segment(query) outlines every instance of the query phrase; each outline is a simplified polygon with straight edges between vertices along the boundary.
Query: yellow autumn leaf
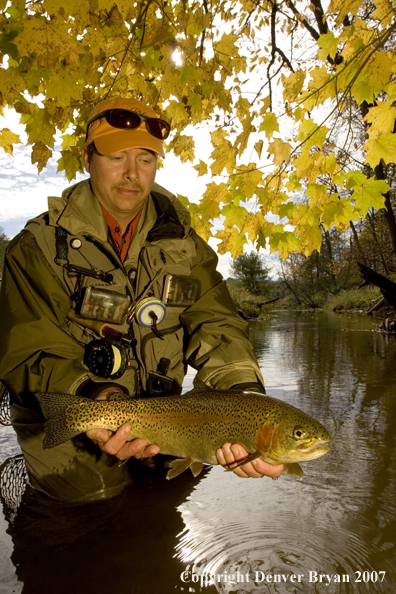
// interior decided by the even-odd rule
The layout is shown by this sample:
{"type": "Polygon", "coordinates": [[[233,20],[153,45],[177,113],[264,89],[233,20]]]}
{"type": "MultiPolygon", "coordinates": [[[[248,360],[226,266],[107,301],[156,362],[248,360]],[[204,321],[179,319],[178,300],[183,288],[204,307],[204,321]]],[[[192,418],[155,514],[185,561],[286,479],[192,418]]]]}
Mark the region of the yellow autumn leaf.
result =
{"type": "Polygon", "coordinates": [[[299,95],[302,90],[306,76],[306,71],[300,69],[295,72],[290,74],[286,77],[286,75],[282,74],[282,81],[284,90],[283,93],[283,97],[284,101],[292,102],[296,101],[299,95]]]}
{"type": "Polygon", "coordinates": [[[12,41],[17,47],[20,56],[31,56],[33,53],[36,57],[38,65],[44,68],[53,68],[61,60],[67,60],[67,62],[77,62],[78,58],[79,42],[70,36],[67,25],[55,18],[49,21],[37,15],[25,19],[23,31],[12,41]]]}
{"type": "Polygon", "coordinates": [[[272,138],[274,132],[279,132],[279,122],[277,117],[275,113],[269,112],[264,115],[259,128],[260,131],[264,131],[267,138],[268,139],[272,138]]]}
{"type": "Polygon", "coordinates": [[[396,108],[391,106],[390,101],[378,101],[376,106],[370,107],[367,114],[364,119],[371,124],[370,128],[368,130],[370,137],[377,137],[384,133],[389,133],[394,130],[396,118],[396,108]]]}
{"type": "Polygon", "coordinates": [[[278,252],[281,259],[285,259],[289,256],[291,252],[300,252],[302,248],[301,242],[296,236],[294,232],[283,229],[282,225],[278,225],[274,227],[274,228],[269,238],[270,253],[278,252]]]}
{"type": "Polygon", "coordinates": [[[263,140],[259,140],[259,141],[255,143],[254,148],[254,149],[257,153],[259,158],[261,157],[263,146],[264,143],[263,140]]]}
{"type": "Polygon", "coordinates": [[[208,168],[207,163],[203,162],[205,161],[200,160],[198,164],[194,166],[194,169],[198,172],[198,176],[202,176],[207,174],[208,172],[208,168]]]}
{"type": "Polygon", "coordinates": [[[366,152],[365,162],[369,164],[374,169],[382,159],[386,163],[394,163],[396,160],[396,134],[390,133],[385,133],[377,137],[369,137],[363,148],[366,152]]]}
{"type": "Polygon", "coordinates": [[[321,35],[317,41],[317,43],[320,49],[318,53],[318,58],[321,59],[326,60],[329,55],[333,60],[337,54],[338,48],[338,40],[332,31],[329,31],[328,33],[321,35]]]}
{"type": "Polygon", "coordinates": [[[336,14],[336,24],[339,25],[342,23],[346,15],[349,13],[356,17],[357,13],[361,6],[361,0],[348,0],[347,2],[344,0],[331,0],[330,4],[328,8],[328,12],[332,14],[336,14]]]}
{"type": "Polygon", "coordinates": [[[56,99],[57,104],[62,107],[67,107],[74,103],[75,104],[82,100],[84,88],[78,84],[76,80],[71,77],[66,77],[56,74],[52,75],[46,86],[47,88],[47,97],[56,99]]]}
{"type": "Polygon", "coordinates": [[[223,222],[225,229],[229,229],[234,226],[241,230],[245,222],[247,214],[248,214],[246,208],[233,203],[223,206],[220,214],[226,218],[223,222]]]}
{"type": "Polygon", "coordinates": [[[217,246],[218,253],[222,255],[228,252],[230,252],[233,259],[234,259],[238,256],[243,254],[243,247],[247,242],[246,236],[238,231],[239,230],[234,227],[228,231],[218,230],[214,237],[222,240],[217,246]]]}
{"type": "Polygon", "coordinates": [[[228,173],[233,173],[236,163],[237,150],[227,138],[227,132],[223,128],[211,133],[211,139],[214,149],[209,157],[214,160],[210,167],[212,175],[220,175],[225,168],[228,173]]]}
{"type": "Polygon", "coordinates": [[[195,144],[193,137],[191,136],[180,135],[175,137],[169,144],[169,149],[173,151],[175,155],[179,157],[183,163],[194,160],[195,152],[194,154],[195,144]]]}
{"type": "Polygon", "coordinates": [[[279,167],[284,162],[288,162],[291,154],[292,148],[290,144],[278,138],[274,138],[270,144],[268,149],[268,153],[273,155],[274,159],[274,164],[279,167]]]}
{"type": "Polygon", "coordinates": [[[243,233],[247,235],[250,242],[254,243],[260,235],[265,238],[268,234],[268,231],[270,224],[265,218],[262,212],[258,210],[258,212],[254,214],[251,212],[247,213],[242,229],[243,233]]]}
{"type": "Polygon", "coordinates": [[[307,187],[305,194],[310,197],[309,204],[311,207],[320,205],[324,206],[326,204],[328,197],[328,186],[323,184],[311,183],[307,187]]]}
{"type": "Polygon", "coordinates": [[[39,174],[46,165],[49,159],[52,155],[52,151],[44,144],[41,142],[38,142],[33,146],[31,158],[32,165],[37,163],[38,172],[39,174]]]}
{"type": "Polygon", "coordinates": [[[80,151],[75,152],[71,149],[67,149],[69,150],[61,151],[61,158],[57,161],[58,165],[58,172],[64,170],[67,178],[70,181],[76,177],[76,172],[82,172],[83,168],[82,159],[80,151]]]}
{"type": "Polygon", "coordinates": [[[296,171],[296,175],[301,179],[305,178],[311,171],[313,164],[312,156],[310,155],[309,151],[303,149],[299,156],[293,160],[293,165],[296,171]]]}
{"type": "Polygon", "coordinates": [[[19,136],[11,131],[7,128],[3,128],[5,129],[0,130],[0,147],[2,147],[6,153],[13,154],[13,145],[22,143],[19,136]]]}

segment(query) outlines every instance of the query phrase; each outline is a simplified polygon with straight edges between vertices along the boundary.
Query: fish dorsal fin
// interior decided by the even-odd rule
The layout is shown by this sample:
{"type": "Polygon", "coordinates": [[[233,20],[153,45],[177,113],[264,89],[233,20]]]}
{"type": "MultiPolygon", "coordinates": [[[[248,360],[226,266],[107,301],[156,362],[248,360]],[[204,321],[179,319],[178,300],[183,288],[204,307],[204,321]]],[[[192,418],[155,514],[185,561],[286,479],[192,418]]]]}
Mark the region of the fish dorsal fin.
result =
{"type": "MultiPolygon", "coordinates": [[[[194,465],[198,463],[190,457],[179,459],[173,460],[169,465],[170,469],[165,477],[169,480],[179,475],[183,472],[190,467],[195,467],[194,465]]],[[[196,476],[192,468],[192,473],[196,476]]],[[[200,471],[203,469],[201,467],[200,471]]]]}
{"type": "Polygon", "coordinates": [[[286,464],[286,469],[285,471],[292,476],[298,478],[302,478],[303,476],[303,471],[301,467],[298,463],[289,463],[291,464],[286,464]]]}

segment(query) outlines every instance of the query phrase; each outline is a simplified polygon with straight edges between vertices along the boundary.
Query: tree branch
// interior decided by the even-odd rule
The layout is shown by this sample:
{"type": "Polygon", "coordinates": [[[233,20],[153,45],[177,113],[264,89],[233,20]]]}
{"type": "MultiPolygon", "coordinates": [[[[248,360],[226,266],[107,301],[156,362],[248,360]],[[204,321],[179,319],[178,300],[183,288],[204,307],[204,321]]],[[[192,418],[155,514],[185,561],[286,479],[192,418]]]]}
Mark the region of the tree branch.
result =
{"type": "MultiPolygon", "coordinates": [[[[294,15],[298,17],[298,19],[304,26],[311,35],[315,40],[316,41],[319,39],[320,35],[310,24],[305,17],[301,18],[301,14],[297,9],[291,0],[287,0],[286,4],[292,11],[294,15]]],[[[316,4],[313,1],[312,4],[316,4]]]]}
{"type": "Polygon", "coordinates": [[[320,0],[311,0],[311,4],[314,8],[313,13],[314,11],[315,18],[318,25],[319,33],[323,35],[327,34],[329,30],[328,27],[327,22],[325,19],[325,14],[320,0]]]}

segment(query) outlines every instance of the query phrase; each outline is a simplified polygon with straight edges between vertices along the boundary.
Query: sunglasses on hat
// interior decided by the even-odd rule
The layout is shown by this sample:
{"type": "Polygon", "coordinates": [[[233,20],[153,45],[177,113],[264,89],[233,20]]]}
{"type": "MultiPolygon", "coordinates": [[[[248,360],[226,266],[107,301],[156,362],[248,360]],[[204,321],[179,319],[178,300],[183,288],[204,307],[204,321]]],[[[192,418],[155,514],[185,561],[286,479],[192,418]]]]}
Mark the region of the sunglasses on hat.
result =
{"type": "Polygon", "coordinates": [[[125,109],[118,108],[104,111],[92,118],[87,124],[87,138],[90,124],[99,119],[104,118],[111,126],[119,129],[132,130],[138,129],[142,122],[144,122],[148,132],[157,139],[164,140],[169,136],[171,129],[170,124],[161,119],[142,115],[136,112],[125,109]]]}

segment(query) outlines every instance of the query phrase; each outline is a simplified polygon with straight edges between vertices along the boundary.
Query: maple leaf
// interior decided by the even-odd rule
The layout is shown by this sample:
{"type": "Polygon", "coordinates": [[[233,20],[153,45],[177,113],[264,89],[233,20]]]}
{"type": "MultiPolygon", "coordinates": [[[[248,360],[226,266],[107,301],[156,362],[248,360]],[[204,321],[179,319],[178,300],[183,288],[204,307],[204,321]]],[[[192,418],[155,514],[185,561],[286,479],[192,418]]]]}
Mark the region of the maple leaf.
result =
{"type": "Polygon", "coordinates": [[[31,158],[32,164],[37,163],[38,173],[40,173],[47,163],[49,159],[52,155],[52,151],[44,144],[41,142],[36,142],[33,147],[31,158]]]}
{"type": "Polygon", "coordinates": [[[237,205],[232,203],[226,205],[222,207],[221,213],[225,218],[223,224],[226,228],[230,228],[234,226],[241,230],[245,222],[246,217],[247,213],[246,208],[237,205]]]}
{"type": "Polygon", "coordinates": [[[200,160],[198,164],[194,166],[194,169],[198,172],[198,176],[202,176],[207,174],[208,172],[208,168],[207,163],[206,163],[201,160],[200,160]]]}
{"type": "Polygon", "coordinates": [[[318,47],[319,45],[320,50],[318,54],[318,58],[321,59],[326,60],[329,55],[333,60],[338,52],[338,38],[336,38],[333,32],[329,31],[328,33],[320,35],[319,39],[317,41],[318,47]]]}
{"type": "Polygon", "coordinates": [[[391,163],[395,162],[396,148],[396,135],[388,132],[381,134],[377,137],[369,137],[363,148],[366,152],[365,162],[369,164],[374,169],[380,162],[382,160],[386,163],[391,163]]]}
{"type": "Polygon", "coordinates": [[[302,248],[301,242],[300,241],[293,232],[284,229],[278,224],[274,229],[274,230],[269,239],[270,253],[278,252],[281,259],[286,259],[291,252],[300,252],[302,248]]]}
{"type": "Polygon", "coordinates": [[[292,102],[296,100],[302,90],[306,76],[306,72],[300,69],[293,73],[291,73],[287,78],[283,73],[282,75],[283,89],[284,87],[283,95],[284,101],[292,102]]]}
{"type": "Polygon", "coordinates": [[[181,135],[174,138],[169,144],[169,148],[173,151],[175,155],[179,157],[183,163],[189,161],[194,161],[194,151],[195,145],[193,137],[181,135]]]}
{"type": "Polygon", "coordinates": [[[391,133],[394,129],[396,117],[396,108],[391,106],[390,101],[378,101],[376,106],[370,107],[367,114],[364,119],[372,125],[369,131],[370,137],[376,136],[377,137],[384,133],[391,133]]]}
{"type": "Polygon", "coordinates": [[[290,157],[292,148],[290,144],[278,138],[274,138],[268,147],[268,152],[273,155],[274,159],[274,164],[278,166],[282,165],[285,160],[287,163],[290,157]]]}
{"type": "Polygon", "coordinates": [[[362,172],[348,172],[346,175],[346,188],[353,191],[352,199],[355,201],[356,208],[361,215],[366,215],[370,207],[372,207],[378,210],[384,207],[384,194],[388,192],[390,189],[389,185],[383,180],[377,180],[373,178],[367,178],[362,172]]]}
{"type": "Polygon", "coordinates": [[[0,145],[6,153],[13,154],[13,145],[21,143],[19,136],[12,132],[7,128],[3,128],[5,129],[0,130],[0,145]]]}
{"type": "Polygon", "coordinates": [[[233,259],[243,254],[243,247],[247,242],[246,236],[238,231],[234,226],[228,231],[218,230],[214,237],[222,240],[217,246],[217,250],[219,254],[224,254],[230,252],[233,259]]]}
{"type": "Polygon", "coordinates": [[[261,157],[263,146],[264,143],[263,140],[259,140],[259,141],[255,143],[254,148],[254,149],[257,153],[259,158],[261,157]]]}
{"type": "Polygon", "coordinates": [[[82,159],[81,155],[74,152],[70,150],[65,151],[61,151],[61,158],[57,161],[58,165],[58,172],[65,170],[66,172],[66,176],[69,181],[75,178],[77,172],[83,172],[83,166],[82,159]]]}
{"type": "Polygon", "coordinates": [[[270,139],[273,135],[273,133],[279,131],[279,123],[276,115],[272,112],[268,112],[263,118],[259,130],[264,131],[267,138],[270,139]]]}
{"type": "Polygon", "coordinates": [[[58,62],[66,57],[68,62],[77,62],[78,58],[78,51],[79,43],[70,36],[66,23],[59,22],[56,18],[52,20],[48,20],[38,15],[25,18],[23,31],[17,35],[13,41],[18,49],[19,56],[28,56],[35,55],[39,66],[46,68],[53,68],[58,62]]]}

